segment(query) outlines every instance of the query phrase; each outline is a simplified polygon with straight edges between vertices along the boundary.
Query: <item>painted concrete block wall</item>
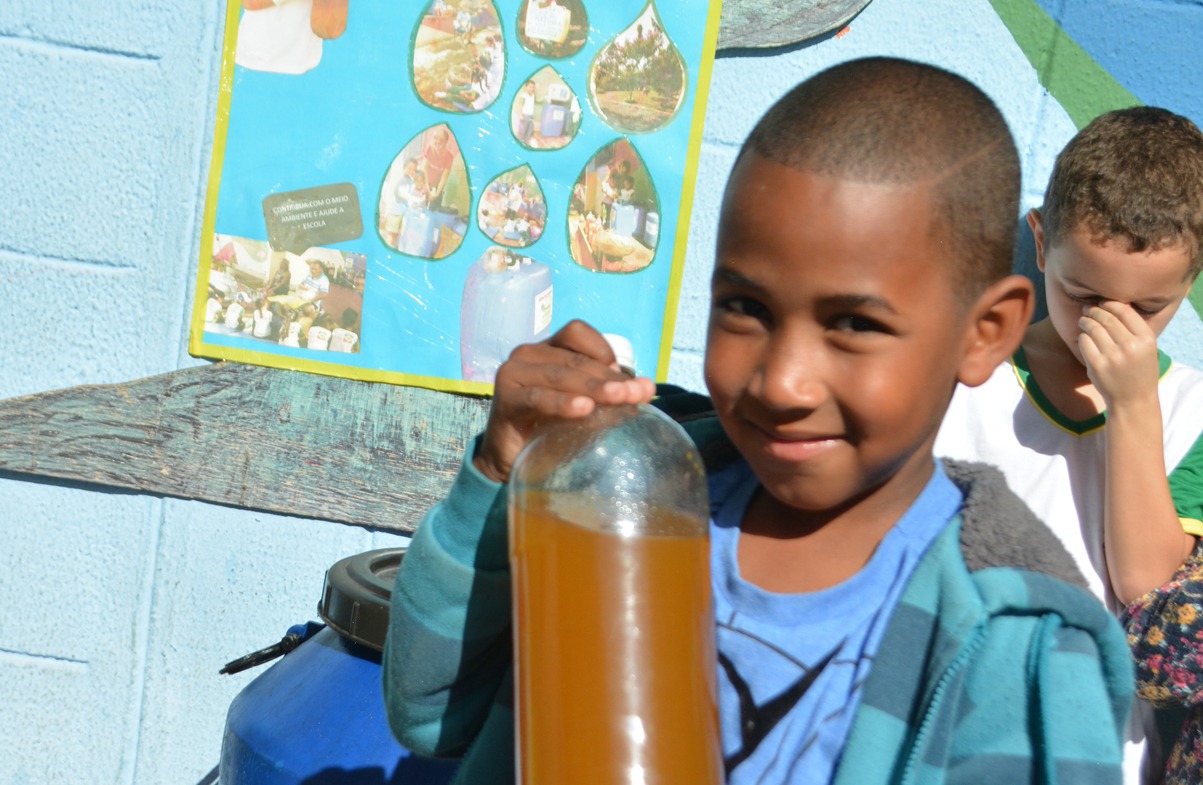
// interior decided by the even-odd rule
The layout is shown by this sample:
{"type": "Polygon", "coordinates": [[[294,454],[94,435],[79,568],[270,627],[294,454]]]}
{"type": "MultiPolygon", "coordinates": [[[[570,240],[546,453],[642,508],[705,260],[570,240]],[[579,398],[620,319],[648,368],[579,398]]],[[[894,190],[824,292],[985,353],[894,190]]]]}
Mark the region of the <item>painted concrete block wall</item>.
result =
{"type": "MultiPolygon", "coordinates": [[[[291,624],[313,618],[325,568],[343,556],[403,542],[401,537],[332,524],[0,474],[0,717],[0,783],[197,783],[217,762],[226,705],[256,672],[226,678],[216,673],[225,661],[277,640],[291,624]]],[[[81,384],[121,382],[200,363],[184,349],[208,159],[220,43],[221,0],[114,0],[101,4],[45,0],[7,0],[0,4],[0,305],[0,399],[81,384]]],[[[893,54],[931,62],[969,76],[996,99],[1015,133],[1025,163],[1024,207],[1037,204],[1054,155],[1075,130],[1071,115],[1042,84],[1052,61],[1030,58],[995,8],[1016,0],[874,0],[844,34],[772,53],[739,53],[716,62],[670,379],[699,390],[710,256],[723,184],[743,136],[767,106],[794,83],[830,64],[861,55],[893,54]]],[[[1203,6],[1184,0],[1113,0],[1103,11],[1095,0],[1038,0],[1038,5],[1133,96],[1203,119],[1203,80],[1197,43],[1203,39],[1203,6]]],[[[1203,365],[1203,328],[1195,311],[1185,306],[1162,341],[1176,357],[1203,365]]]]}

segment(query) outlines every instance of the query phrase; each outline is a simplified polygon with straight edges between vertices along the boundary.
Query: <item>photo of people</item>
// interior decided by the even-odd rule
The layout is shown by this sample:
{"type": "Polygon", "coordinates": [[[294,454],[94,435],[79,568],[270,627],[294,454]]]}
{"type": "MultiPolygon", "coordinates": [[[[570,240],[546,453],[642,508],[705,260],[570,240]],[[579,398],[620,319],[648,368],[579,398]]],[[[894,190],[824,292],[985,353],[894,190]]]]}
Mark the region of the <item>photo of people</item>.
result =
{"type": "Polygon", "coordinates": [[[502,87],[505,65],[504,39],[497,12],[491,0],[433,0],[426,14],[422,16],[414,36],[412,72],[415,91],[420,99],[431,107],[453,112],[468,113],[483,111],[495,101],[502,87]]]}
{"type": "Polygon", "coordinates": [[[587,165],[574,185],[570,202],[568,222],[570,253],[577,264],[592,271],[626,273],[644,269],[653,261],[659,237],[659,203],[649,174],[631,141],[620,139],[601,149],[587,165]]]}
{"type": "Polygon", "coordinates": [[[550,59],[565,58],[577,53],[586,43],[589,30],[588,18],[582,0],[524,0],[518,14],[518,23],[517,37],[522,47],[533,54],[550,59]]]}
{"type": "Polygon", "coordinates": [[[671,121],[684,103],[687,75],[684,60],[665,32],[653,2],[649,3],[633,24],[602,48],[590,68],[589,79],[590,98],[600,118],[611,127],[626,133],[645,133],[661,129],[671,121]]]}
{"type": "Polygon", "coordinates": [[[253,70],[292,75],[306,73],[319,65],[323,50],[323,41],[340,37],[346,29],[348,13],[348,0],[240,0],[243,11],[239,24],[235,55],[236,65],[253,70]]]}
{"type": "Polygon", "coordinates": [[[447,124],[439,124],[420,133],[411,140],[394,159],[385,176],[378,204],[377,226],[380,237],[386,245],[407,255],[430,259],[441,259],[458,249],[466,232],[471,199],[466,167],[456,139],[447,124]]]}
{"type": "Polygon", "coordinates": [[[518,91],[511,109],[511,129],[516,139],[526,147],[539,150],[553,150],[562,148],[571,142],[580,126],[581,118],[581,108],[575,94],[555,69],[547,65],[534,74],[518,91]]]}
{"type": "Polygon", "coordinates": [[[309,248],[302,254],[273,250],[266,242],[218,234],[214,238],[204,325],[204,332],[250,339],[295,348],[352,353],[359,351],[359,334],[366,269],[366,255],[327,248],[309,248]]]}
{"type": "Polygon", "coordinates": [[[481,197],[478,209],[478,226],[496,244],[514,248],[526,247],[537,241],[544,231],[547,209],[543,193],[534,174],[529,165],[523,165],[500,175],[489,183],[481,197]]]}

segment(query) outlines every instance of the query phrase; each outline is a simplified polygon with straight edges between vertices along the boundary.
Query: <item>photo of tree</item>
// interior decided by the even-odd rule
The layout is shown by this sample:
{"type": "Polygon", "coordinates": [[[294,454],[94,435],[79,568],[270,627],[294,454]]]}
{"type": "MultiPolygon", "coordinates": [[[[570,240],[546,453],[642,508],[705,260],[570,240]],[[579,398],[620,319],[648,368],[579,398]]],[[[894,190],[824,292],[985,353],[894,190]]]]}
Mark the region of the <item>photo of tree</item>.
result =
{"type": "Polygon", "coordinates": [[[599,117],[612,128],[627,133],[647,133],[661,129],[671,122],[684,102],[688,77],[684,61],[679,52],[667,35],[653,3],[649,2],[635,22],[604,47],[595,58],[589,74],[590,98],[599,117]]]}

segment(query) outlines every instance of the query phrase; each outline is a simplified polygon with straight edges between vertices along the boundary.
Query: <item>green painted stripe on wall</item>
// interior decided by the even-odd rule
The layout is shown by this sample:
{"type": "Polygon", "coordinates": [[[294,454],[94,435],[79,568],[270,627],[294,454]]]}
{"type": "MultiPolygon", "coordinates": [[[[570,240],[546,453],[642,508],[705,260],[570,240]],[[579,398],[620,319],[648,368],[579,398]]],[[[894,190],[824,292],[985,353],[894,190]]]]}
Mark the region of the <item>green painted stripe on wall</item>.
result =
{"type": "Polygon", "coordinates": [[[1114,109],[1141,104],[1140,100],[1121,85],[1079,45],[1033,0],[990,0],[991,4],[1037,72],[1039,81],[1062,106],[1079,129],[1100,114],[1114,109]]]}
{"type": "Polygon", "coordinates": [[[1199,316],[1203,319],[1203,287],[1198,283],[1199,279],[1196,279],[1188,296],[1189,301],[1199,316]]]}

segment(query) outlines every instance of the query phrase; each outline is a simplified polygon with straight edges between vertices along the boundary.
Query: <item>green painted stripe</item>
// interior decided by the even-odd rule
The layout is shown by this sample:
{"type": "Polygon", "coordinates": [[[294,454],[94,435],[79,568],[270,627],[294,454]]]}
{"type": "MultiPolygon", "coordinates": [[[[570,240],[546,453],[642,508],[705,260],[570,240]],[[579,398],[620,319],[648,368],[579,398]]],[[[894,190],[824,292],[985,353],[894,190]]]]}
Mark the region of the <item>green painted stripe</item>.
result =
{"type": "Polygon", "coordinates": [[[1188,296],[1189,301],[1201,318],[1203,318],[1203,287],[1198,284],[1197,278],[1188,296]]]}
{"type": "Polygon", "coordinates": [[[990,0],[991,4],[1037,72],[1039,81],[1062,106],[1079,130],[1095,117],[1107,111],[1142,104],[1140,100],[1121,85],[1079,45],[1033,0],[990,0]]]}

